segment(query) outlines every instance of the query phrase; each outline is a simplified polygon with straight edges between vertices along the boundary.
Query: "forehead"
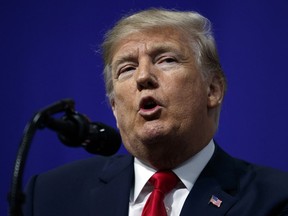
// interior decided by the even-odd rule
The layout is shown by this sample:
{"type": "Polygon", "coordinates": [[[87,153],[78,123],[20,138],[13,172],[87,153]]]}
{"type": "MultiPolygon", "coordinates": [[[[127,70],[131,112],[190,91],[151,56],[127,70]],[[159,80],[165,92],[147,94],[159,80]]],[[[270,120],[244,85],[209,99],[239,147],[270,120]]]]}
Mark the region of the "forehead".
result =
{"type": "Polygon", "coordinates": [[[189,41],[188,36],[184,33],[174,28],[153,28],[153,29],[138,31],[130,34],[121,39],[115,44],[114,49],[112,53],[112,61],[120,56],[124,55],[134,55],[142,51],[148,52],[152,52],[156,50],[170,51],[177,50],[184,52],[190,51],[190,46],[188,46],[189,41]]]}

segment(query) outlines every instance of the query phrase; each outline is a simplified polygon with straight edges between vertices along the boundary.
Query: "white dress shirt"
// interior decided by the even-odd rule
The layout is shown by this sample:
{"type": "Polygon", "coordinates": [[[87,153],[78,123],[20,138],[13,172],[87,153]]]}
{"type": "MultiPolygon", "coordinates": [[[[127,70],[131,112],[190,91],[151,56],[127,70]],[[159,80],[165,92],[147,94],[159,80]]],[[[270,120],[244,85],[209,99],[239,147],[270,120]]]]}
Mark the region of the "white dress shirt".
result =
{"type": "MultiPolygon", "coordinates": [[[[213,140],[211,140],[209,144],[199,152],[195,155],[189,159],[180,166],[173,170],[173,171],[179,178],[181,180],[176,187],[176,188],[166,195],[164,202],[166,207],[168,216],[179,216],[184,203],[187,197],[198,177],[214,153],[215,147],[213,140]]],[[[131,189],[129,207],[129,216],[141,216],[142,211],[147,200],[149,196],[153,189],[153,187],[148,181],[150,178],[157,170],[153,169],[142,162],[136,158],[134,160],[135,182],[134,188],[131,189]]]]}

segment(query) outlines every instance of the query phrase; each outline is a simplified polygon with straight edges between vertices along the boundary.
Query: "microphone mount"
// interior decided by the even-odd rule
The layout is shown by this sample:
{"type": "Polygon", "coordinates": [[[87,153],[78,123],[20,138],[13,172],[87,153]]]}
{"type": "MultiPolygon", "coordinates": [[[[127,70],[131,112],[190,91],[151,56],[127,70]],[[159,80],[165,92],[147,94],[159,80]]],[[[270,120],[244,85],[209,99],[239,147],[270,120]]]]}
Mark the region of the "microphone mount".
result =
{"type": "Polygon", "coordinates": [[[64,99],[52,104],[36,113],[29,122],[25,126],[23,135],[18,149],[14,167],[11,185],[11,190],[8,195],[8,199],[10,207],[9,210],[9,216],[22,216],[22,205],[25,199],[25,195],[22,191],[22,181],[24,169],[29,149],[33,138],[37,130],[47,127],[57,132],[60,140],[64,145],[75,147],[82,146],[90,153],[108,156],[117,152],[120,147],[121,141],[120,134],[110,127],[101,123],[90,123],[87,117],[76,112],[74,109],[75,102],[71,99],[64,99]],[[50,116],[64,111],[66,114],[61,120],[55,119],[50,116]],[[111,141],[113,146],[106,143],[107,140],[111,141]],[[111,137],[116,137],[111,140],[111,137]]]}

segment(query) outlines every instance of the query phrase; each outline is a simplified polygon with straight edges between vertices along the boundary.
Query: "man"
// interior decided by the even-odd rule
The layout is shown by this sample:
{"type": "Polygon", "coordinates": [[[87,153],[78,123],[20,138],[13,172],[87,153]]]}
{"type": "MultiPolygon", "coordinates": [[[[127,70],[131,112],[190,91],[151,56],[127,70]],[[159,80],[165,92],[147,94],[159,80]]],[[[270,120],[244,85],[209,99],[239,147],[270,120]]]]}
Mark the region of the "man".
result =
{"type": "Polygon", "coordinates": [[[148,215],[238,215],[245,216],[288,215],[288,175],[279,171],[254,165],[231,157],[227,154],[214,142],[213,137],[217,129],[221,105],[226,87],[226,81],[220,65],[209,21],[198,13],[150,9],[123,18],[106,35],[103,45],[103,52],[105,67],[104,71],[107,93],[124,144],[131,155],[109,157],[97,157],[65,166],[33,178],[28,189],[24,212],[28,215],[44,216],[49,215],[127,215],[133,216],[148,215]],[[166,186],[168,181],[174,182],[165,196],[160,194],[162,198],[153,210],[149,206],[158,192],[152,188],[166,186]],[[153,184],[159,181],[158,173],[166,179],[157,186],[153,184]],[[172,174],[171,181],[164,173],[172,174]]]}

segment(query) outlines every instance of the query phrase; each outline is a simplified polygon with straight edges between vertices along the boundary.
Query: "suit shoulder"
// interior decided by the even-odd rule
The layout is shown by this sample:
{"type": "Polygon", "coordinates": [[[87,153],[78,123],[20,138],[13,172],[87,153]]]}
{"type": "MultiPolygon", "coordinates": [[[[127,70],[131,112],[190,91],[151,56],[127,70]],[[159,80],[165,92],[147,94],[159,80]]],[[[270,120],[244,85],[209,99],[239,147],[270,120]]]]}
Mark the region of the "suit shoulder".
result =
{"type": "Polygon", "coordinates": [[[240,171],[239,176],[241,180],[240,187],[245,188],[249,191],[249,195],[251,193],[269,197],[282,197],[283,200],[288,200],[288,189],[287,185],[288,179],[288,172],[275,168],[261,165],[245,161],[240,159],[236,159],[236,163],[241,167],[240,171]]]}
{"type": "Polygon", "coordinates": [[[73,177],[81,178],[85,178],[88,176],[92,177],[90,176],[96,175],[100,173],[104,170],[108,168],[117,164],[120,169],[121,166],[125,166],[131,163],[131,156],[125,155],[115,155],[110,157],[98,156],[97,154],[97,156],[85,159],[74,161],[73,162],[62,165],[56,168],[46,172],[39,175],[38,178],[45,178],[43,179],[50,178],[54,178],[58,179],[67,178],[75,178],[73,177]]]}
{"type": "Polygon", "coordinates": [[[274,188],[279,188],[279,187],[284,189],[284,187],[287,192],[288,190],[288,188],[286,184],[288,181],[288,172],[278,169],[270,167],[253,164],[250,164],[251,169],[255,174],[255,179],[257,180],[258,184],[268,185],[272,185],[276,187],[274,188]]]}
{"type": "Polygon", "coordinates": [[[101,188],[106,184],[105,180],[113,180],[118,178],[122,175],[129,177],[132,176],[133,158],[128,155],[116,155],[109,157],[97,156],[87,159],[72,162],[36,176],[32,178],[26,188],[25,204],[23,208],[27,215],[31,215],[30,212],[36,212],[35,215],[89,215],[90,201],[91,191],[97,190],[101,188]]]}
{"type": "Polygon", "coordinates": [[[231,156],[225,152],[218,146],[217,147],[214,156],[209,163],[210,163],[210,167],[214,167],[215,172],[217,171],[218,180],[222,180],[226,184],[230,186],[235,184],[239,179],[238,187],[245,190],[245,188],[252,192],[256,194],[265,194],[268,196],[272,194],[276,195],[280,194],[288,197],[288,188],[286,184],[288,181],[288,172],[283,171],[275,168],[260,165],[253,163],[231,156]],[[223,175],[223,170],[225,170],[226,175],[223,175]],[[229,175],[229,178],[226,177],[229,175]]]}
{"type": "Polygon", "coordinates": [[[254,182],[261,186],[261,185],[265,186],[266,185],[275,185],[276,188],[281,188],[285,187],[286,188],[284,189],[288,191],[288,187],[286,187],[286,182],[288,182],[288,172],[286,171],[271,167],[257,164],[241,159],[231,156],[225,152],[219,147],[217,147],[217,151],[216,158],[213,162],[217,161],[218,166],[223,167],[225,167],[230,170],[234,170],[236,176],[240,177],[240,178],[245,176],[249,177],[250,181],[248,182],[254,182]]]}

